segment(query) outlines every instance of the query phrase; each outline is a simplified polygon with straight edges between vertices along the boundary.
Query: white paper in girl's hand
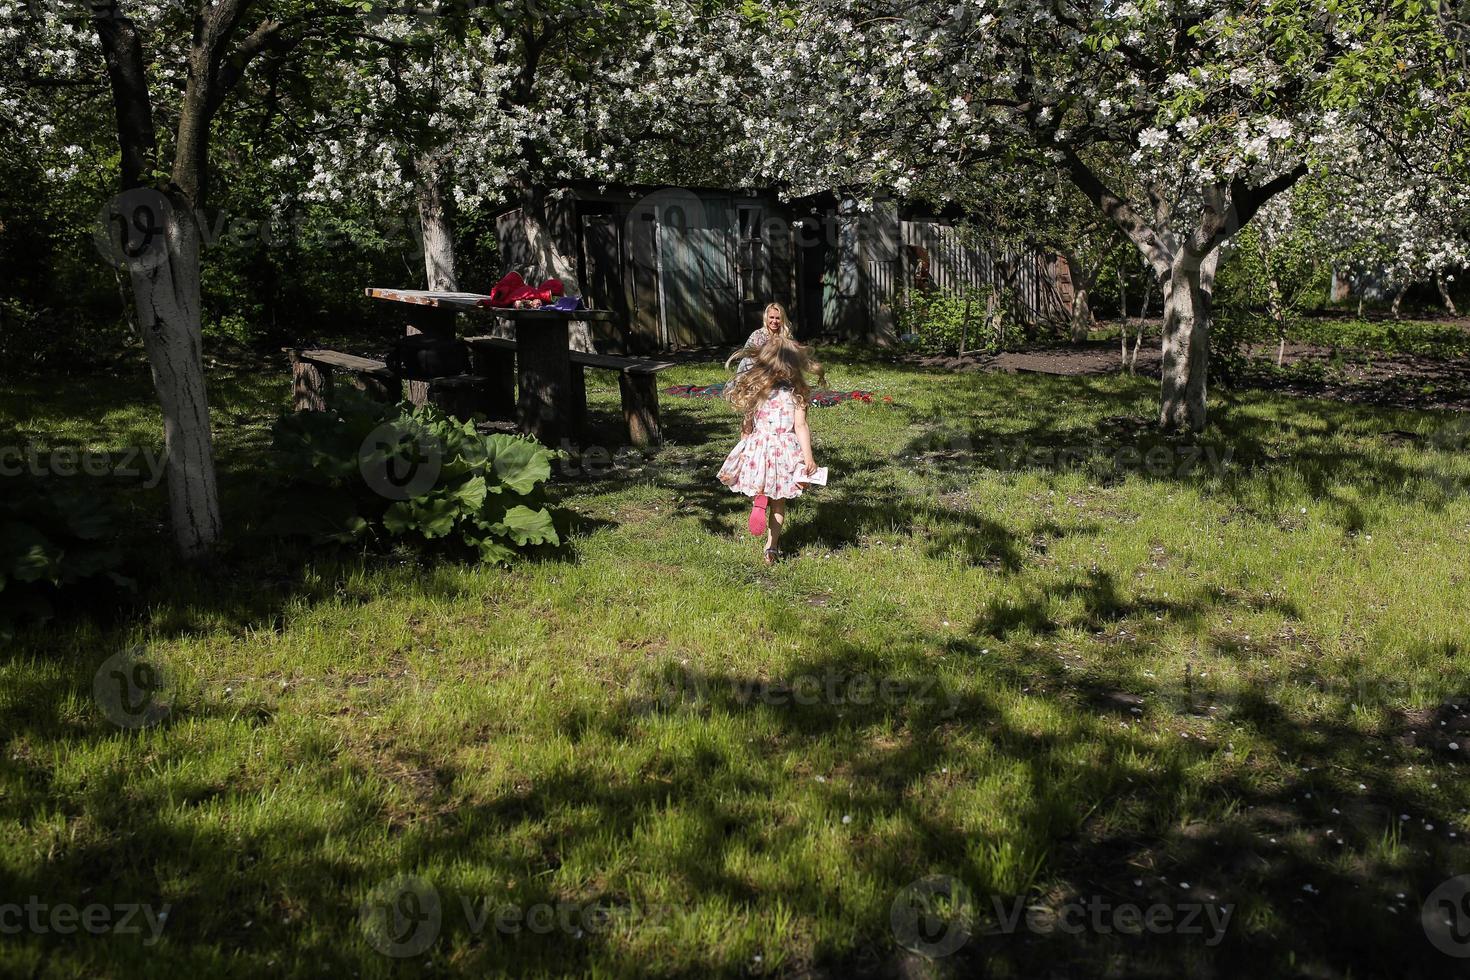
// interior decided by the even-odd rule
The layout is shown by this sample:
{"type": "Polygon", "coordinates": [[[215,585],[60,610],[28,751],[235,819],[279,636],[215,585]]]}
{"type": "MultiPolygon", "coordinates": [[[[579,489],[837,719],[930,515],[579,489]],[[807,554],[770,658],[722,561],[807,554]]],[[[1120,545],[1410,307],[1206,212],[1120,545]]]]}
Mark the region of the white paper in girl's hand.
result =
{"type": "Polygon", "coordinates": [[[815,485],[826,486],[828,478],[828,469],[825,467],[820,467],[813,474],[802,476],[798,482],[810,485],[815,485]]]}

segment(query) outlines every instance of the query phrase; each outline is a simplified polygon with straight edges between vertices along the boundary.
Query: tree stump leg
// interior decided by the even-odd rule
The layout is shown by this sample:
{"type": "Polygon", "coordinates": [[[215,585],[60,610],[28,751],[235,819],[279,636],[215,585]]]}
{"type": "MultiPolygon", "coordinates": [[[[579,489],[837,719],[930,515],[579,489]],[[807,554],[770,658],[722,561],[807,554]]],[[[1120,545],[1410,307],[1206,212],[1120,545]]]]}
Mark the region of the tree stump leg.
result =
{"type": "Polygon", "coordinates": [[[657,445],[661,443],[656,373],[635,373],[624,371],[619,376],[623,411],[630,441],[637,446],[657,445]]]}
{"type": "Polygon", "coordinates": [[[292,371],[293,411],[297,412],[312,411],[325,411],[327,407],[327,396],[331,386],[331,369],[302,359],[297,351],[290,351],[292,371]]]}

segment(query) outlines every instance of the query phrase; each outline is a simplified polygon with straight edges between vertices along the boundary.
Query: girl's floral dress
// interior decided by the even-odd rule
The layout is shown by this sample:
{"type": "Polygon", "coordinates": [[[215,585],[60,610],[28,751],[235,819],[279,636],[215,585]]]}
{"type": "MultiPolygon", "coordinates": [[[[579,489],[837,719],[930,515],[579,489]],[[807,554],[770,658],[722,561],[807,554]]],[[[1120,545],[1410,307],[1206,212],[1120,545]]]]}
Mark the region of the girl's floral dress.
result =
{"type": "Polygon", "coordinates": [[[791,388],[782,386],[773,389],[755,415],[751,434],[744,437],[730,453],[719,472],[719,479],[734,491],[752,497],[763,494],[774,499],[789,499],[802,495],[800,481],[806,478],[803,450],[794,429],[797,396],[791,388]]]}

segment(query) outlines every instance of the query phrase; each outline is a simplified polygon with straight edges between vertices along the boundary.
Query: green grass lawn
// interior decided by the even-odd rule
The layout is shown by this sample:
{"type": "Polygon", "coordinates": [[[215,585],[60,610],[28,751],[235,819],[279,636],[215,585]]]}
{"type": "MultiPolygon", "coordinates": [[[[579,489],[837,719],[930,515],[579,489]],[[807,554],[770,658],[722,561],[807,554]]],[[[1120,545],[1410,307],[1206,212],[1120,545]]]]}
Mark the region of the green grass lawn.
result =
{"type": "MultiPolygon", "coordinates": [[[[271,419],[286,403],[287,373],[275,362],[216,372],[212,392],[230,546],[207,574],[174,565],[159,535],[162,490],[129,492],[141,590],[119,610],[104,605],[19,634],[0,657],[0,931],[6,904],[150,906],[127,933],[62,933],[50,918],[0,935],[0,975],[48,977],[722,975],[1445,977],[1464,967],[1425,934],[1420,907],[1445,879],[1470,870],[1470,679],[1466,678],[1470,583],[1470,465],[1454,418],[1240,392],[1216,395],[1211,432],[1199,444],[1163,440],[1150,429],[1157,389],[1145,379],[925,373],[828,350],[833,386],[873,390],[876,400],[812,411],[817,457],[834,482],[791,506],[784,563],[763,567],[740,501],[713,481],[738,427],[723,402],[663,399],[667,446],[646,458],[619,451],[612,376],[590,375],[605,448],[622,466],[575,466],[554,487],[568,543],[506,571],[407,553],[329,553],[275,540],[258,488],[271,419]],[[107,658],[132,649],[163,672],[170,711],[159,725],[134,731],[110,723],[94,694],[94,676],[107,658]],[[1103,931],[1092,924],[1101,906],[1161,907],[1194,930],[1103,931]],[[931,884],[952,897],[914,932],[902,914],[931,884]],[[407,914],[391,957],[369,906],[407,914]]],[[[21,445],[157,446],[160,429],[145,372],[123,379],[12,384],[0,398],[21,445]]],[[[713,363],[666,372],[666,384],[716,381],[713,363]]]]}

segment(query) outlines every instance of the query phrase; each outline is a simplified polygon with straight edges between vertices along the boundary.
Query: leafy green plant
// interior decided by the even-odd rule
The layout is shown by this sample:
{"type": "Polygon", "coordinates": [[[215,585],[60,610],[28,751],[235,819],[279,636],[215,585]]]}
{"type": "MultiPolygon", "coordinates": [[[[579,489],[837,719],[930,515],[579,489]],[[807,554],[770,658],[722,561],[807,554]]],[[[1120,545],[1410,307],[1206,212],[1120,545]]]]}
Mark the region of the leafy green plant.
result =
{"type": "Polygon", "coordinates": [[[117,570],[123,565],[123,554],[114,546],[115,524],[113,517],[94,494],[58,493],[51,488],[27,483],[16,486],[17,478],[9,477],[0,508],[0,638],[10,638],[15,627],[24,621],[44,623],[54,617],[56,600],[98,586],[132,588],[135,583],[117,570]]]}
{"type": "Polygon", "coordinates": [[[540,490],[558,453],[530,439],[500,434],[482,436],[471,422],[458,421],[434,407],[389,406],[350,392],[327,411],[283,414],[273,426],[273,450],[285,482],[279,520],[283,531],[332,542],[396,538],[463,545],[487,562],[508,563],[522,547],[561,544],[550,513],[540,502],[540,490]]]}
{"type": "Polygon", "coordinates": [[[966,352],[982,350],[994,352],[1002,345],[1006,315],[1003,303],[993,286],[968,287],[959,294],[939,291],[915,291],[895,305],[895,314],[900,334],[912,338],[922,352],[934,354],[956,354],[963,347],[966,352]]]}

